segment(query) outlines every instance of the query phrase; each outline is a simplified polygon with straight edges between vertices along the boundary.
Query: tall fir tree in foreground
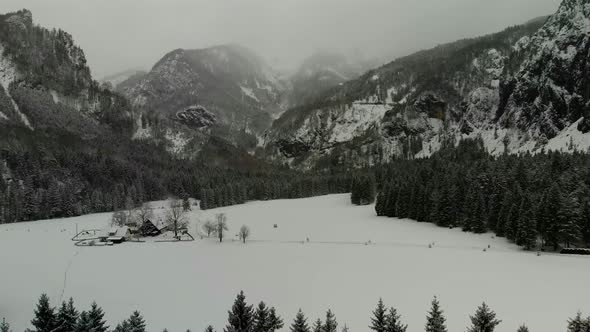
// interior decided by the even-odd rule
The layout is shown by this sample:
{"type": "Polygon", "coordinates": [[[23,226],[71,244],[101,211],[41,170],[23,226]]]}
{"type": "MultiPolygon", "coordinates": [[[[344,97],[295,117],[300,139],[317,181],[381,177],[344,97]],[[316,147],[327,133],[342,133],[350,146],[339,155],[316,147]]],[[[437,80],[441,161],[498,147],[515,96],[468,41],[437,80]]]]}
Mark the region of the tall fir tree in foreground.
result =
{"type": "Polygon", "coordinates": [[[11,332],[9,323],[6,322],[5,318],[3,318],[1,323],[0,324],[0,332],[11,332]]]}
{"type": "Polygon", "coordinates": [[[444,317],[442,309],[440,308],[440,304],[436,296],[435,296],[432,302],[430,311],[427,316],[427,321],[425,329],[426,332],[448,332],[445,324],[446,318],[444,317]]]}
{"type": "Polygon", "coordinates": [[[379,299],[376,309],[373,312],[373,316],[371,319],[371,325],[368,327],[372,330],[376,332],[385,332],[386,318],[386,309],[383,303],[382,299],[379,299]]]}
{"type": "Polygon", "coordinates": [[[496,319],[496,313],[489,308],[485,302],[480,306],[478,308],[474,316],[469,316],[472,324],[469,328],[468,326],[467,332],[493,332],[496,326],[500,324],[501,320],[496,319]]]}
{"type": "Polygon", "coordinates": [[[322,332],[337,332],[337,327],[338,325],[335,316],[331,311],[332,310],[328,310],[326,313],[326,319],[322,327],[322,332]]]}
{"type": "Polygon", "coordinates": [[[247,305],[243,291],[241,291],[237,296],[231,309],[228,313],[228,324],[225,329],[225,332],[251,332],[253,327],[254,319],[254,311],[251,305],[247,305]]]}
{"type": "Polygon", "coordinates": [[[323,330],[323,324],[321,320],[321,319],[318,318],[314,323],[312,331],[315,332],[322,332],[323,330]]]}
{"type": "Polygon", "coordinates": [[[309,327],[307,323],[307,320],[304,314],[301,309],[299,309],[293,322],[290,327],[290,331],[293,332],[311,332],[309,327]]]}
{"type": "Polygon", "coordinates": [[[113,331],[114,332],[130,332],[130,329],[128,320],[124,320],[124,321],[118,324],[117,325],[113,331]]]}
{"type": "Polygon", "coordinates": [[[88,312],[84,311],[82,311],[79,316],[74,329],[74,332],[87,332],[91,331],[92,323],[89,316],[88,312]]]}
{"type": "Polygon", "coordinates": [[[392,306],[386,316],[385,332],[406,332],[407,328],[407,325],[402,324],[401,321],[401,316],[396,312],[398,311],[394,308],[392,306]]]}
{"type": "Polygon", "coordinates": [[[31,323],[35,329],[31,331],[38,332],[50,332],[57,328],[56,321],[56,317],[55,313],[54,308],[50,306],[49,299],[46,294],[42,294],[38,302],[36,309],[34,312],[35,316],[31,323]]]}
{"type": "Polygon", "coordinates": [[[97,302],[93,302],[90,311],[88,312],[89,322],[90,320],[91,331],[96,332],[107,332],[108,330],[108,326],[106,325],[106,321],[103,320],[104,316],[104,312],[103,311],[96,303],[97,302]]]}
{"type": "Polygon", "coordinates": [[[73,299],[71,297],[68,302],[63,301],[61,306],[58,311],[56,319],[57,319],[57,323],[58,327],[55,332],[71,332],[75,330],[75,329],[79,314],[74,305],[73,299]]]}
{"type": "Polygon", "coordinates": [[[272,306],[269,311],[269,332],[276,332],[274,331],[279,330],[284,327],[284,323],[281,317],[276,313],[276,309],[272,306]]]}
{"type": "Polygon", "coordinates": [[[254,314],[252,332],[269,332],[270,328],[269,309],[266,306],[264,302],[261,301],[257,307],[254,314]]]}
{"type": "Polygon", "coordinates": [[[568,320],[567,332],[586,332],[590,331],[590,317],[586,318],[583,318],[581,312],[578,312],[575,317],[568,320]]]}
{"type": "Polygon", "coordinates": [[[146,325],[144,320],[142,316],[139,311],[134,311],[133,313],[128,320],[128,331],[131,332],[145,332],[146,330],[146,325]]]}

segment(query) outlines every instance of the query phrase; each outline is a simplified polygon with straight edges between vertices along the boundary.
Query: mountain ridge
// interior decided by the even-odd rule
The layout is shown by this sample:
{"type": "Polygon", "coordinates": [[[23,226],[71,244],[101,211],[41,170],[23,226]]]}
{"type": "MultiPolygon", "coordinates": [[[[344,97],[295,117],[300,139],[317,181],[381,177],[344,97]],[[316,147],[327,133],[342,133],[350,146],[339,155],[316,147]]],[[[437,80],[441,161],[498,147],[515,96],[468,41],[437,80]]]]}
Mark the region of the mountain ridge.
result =
{"type": "Polygon", "coordinates": [[[356,167],[379,164],[397,157],[415,158],[428,156],[442,147],[467,138],[482,138],[488,152],[492,154],[537,151],[544,148],[569,150],[590,148],[590,138],[574,139],[572,144],[565,144],[559,135],[581,137],[584,132],[574,133],[568,126],[573,125],[582,126],[585,121],[578,112],[573,120],[559,127],[559,132],[545,140],[529,123],[519,127],[511,125],[503,108],[510,102],[514,110],[514,95],[510,84],[524,89],[523,78],[530,76],[531,70],[523,67],[533,55],[524,50],[532,39],[534,43],[549,42],[560,34],[544,35],[543,29],[552,29],[558,20],[566,27],[571,26],[568,37],[586,36],[575,28],[579,21],[585,22],[588,18],[580,6],[588,7],[582,0],[566,0],[554,15],[533,19],[522,25],[511,27],[497,33],[441,45],[403,57],[365,73],[359,78],[332,89],[310,103],[287,111],[275,121],[265,137],[265,151],[270,159],[304,169],[344,164],[356,167]]]}

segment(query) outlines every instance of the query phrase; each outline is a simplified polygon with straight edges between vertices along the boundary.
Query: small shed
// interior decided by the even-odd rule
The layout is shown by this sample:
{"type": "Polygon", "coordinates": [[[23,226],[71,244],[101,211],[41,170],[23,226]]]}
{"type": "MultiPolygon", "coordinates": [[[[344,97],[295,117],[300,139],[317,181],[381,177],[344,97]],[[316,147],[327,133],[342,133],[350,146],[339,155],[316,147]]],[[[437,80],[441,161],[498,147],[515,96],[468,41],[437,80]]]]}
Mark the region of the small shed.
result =
{"type": "Polygon", "coordinates": [[[113,227],[109,230],[107,231],[106,235],[101,236],[101,240],[104,241],[115,243],[120,243],[130,238],[131,234],[130,228],[127,226],[123,226],[119,227],[113,227]]]}
{"type": "Polygon", "coordinates": [[[150,220],[146,220],[139,228],[139,233],[143,236],[156,236],[161,234],[161,232],[150,220]]]}

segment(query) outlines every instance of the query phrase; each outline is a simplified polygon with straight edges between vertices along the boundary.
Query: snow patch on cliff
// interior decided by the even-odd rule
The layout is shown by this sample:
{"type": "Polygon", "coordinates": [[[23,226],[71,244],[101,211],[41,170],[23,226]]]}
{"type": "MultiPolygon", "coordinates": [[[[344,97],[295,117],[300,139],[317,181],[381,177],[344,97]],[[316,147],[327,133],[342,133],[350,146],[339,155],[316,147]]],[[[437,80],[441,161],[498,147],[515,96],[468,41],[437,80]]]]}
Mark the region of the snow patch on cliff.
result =
{"type": "Polygon", "coordinates": [[[240,86],[240,88],[243,94],[256,101],[256,102],[260,102],[256,95],[255,94],[252,89],[242,86],[240,86]]]}
{"type": "Polygon", "coordinates": [[[18,106],[10,94],[9,89],[10,84],[18,79],[19,75],[18,71],[13,63],[7,58],[3,56],[4,48],[2,44],[0,44],[0,84],[4,89],[6,94],[10,99],[15,111],[19,116],[21,120],[29,129],[34,129],[31,125],[29,120],[25,114],[21,112],[18,106]]]}
{"type": "Polygon", "coordinates": [[[177,154],[182,152],[187,144],[188,144],[189,140],[184,134],[180,132],[176,132],[170,129],[168,129],[165,134],[166,140],[170,143],[166,150],[172,153],[177,154]]]}

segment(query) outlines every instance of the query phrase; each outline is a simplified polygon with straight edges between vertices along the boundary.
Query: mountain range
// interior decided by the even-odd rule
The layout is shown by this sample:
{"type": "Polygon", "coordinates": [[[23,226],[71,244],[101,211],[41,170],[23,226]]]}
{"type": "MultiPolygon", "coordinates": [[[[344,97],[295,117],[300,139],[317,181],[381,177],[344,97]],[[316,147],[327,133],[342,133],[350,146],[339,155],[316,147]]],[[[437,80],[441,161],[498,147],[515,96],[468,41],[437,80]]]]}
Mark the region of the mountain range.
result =
{"type": "Polygon", "coordinates": [[[588,62],[590,6],[583,0],[565,0],[554,15],[535,19],[490,35],[457,41],[412,54],[377,67],[378,63],[322,51],[307,58],[293,75],[286,76],[273,69],[262,57],[239,45],[229,44],[200,49],[178,49],[165,54],[148,72],[133,70],[108,77],[100,84],[92,79],[83,52],[65,31],[50,31],[33,25],[31,12],[25,10],[0,16],[0,43],[2,50],[0,61],[0,118],[4,126],[61,130],[85,139],[100,137],[114,131],[133,141],[156,145],[181,158],[198,158],[201,151],[212,151],[208,144],[225,144],[241,154],[279,164],[304,169],[340,166],[360,167],[384,163],[393,158],[420,158],[467,138],[481,138],[489,154],[537,152],[549,149],[586,150],[590,145],[588,62]],[[35,39],[30,36],[41,33],[45,38],[35,39]]]}
{"type": "Polygon", "coordinates": [[[458,41],[404,57],[376,69],[331,90],[312,102],[289,110],[273,123],[265,138],[265,150],[271,159],[305,169],[344,164],[357,167],[382,163],[397,157],[414,158],[427,156],[447,145],[451,145],[467,138],[481,138],[489,154],[536,152],[547,150],[586,151],[590,147],[588,70],[590,18],[590,4],[583,0],[565,0],[554,15],[536,19],[492,35],[458,41]]]}

